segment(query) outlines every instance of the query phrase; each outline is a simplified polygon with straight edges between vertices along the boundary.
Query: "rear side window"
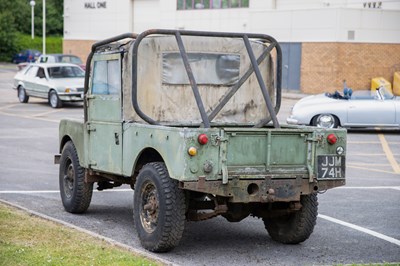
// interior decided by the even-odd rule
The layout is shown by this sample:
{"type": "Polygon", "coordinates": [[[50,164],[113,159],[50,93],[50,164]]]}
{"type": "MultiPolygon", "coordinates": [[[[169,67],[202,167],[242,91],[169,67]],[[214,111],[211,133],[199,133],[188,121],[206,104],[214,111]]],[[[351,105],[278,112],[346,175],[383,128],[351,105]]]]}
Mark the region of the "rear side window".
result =
{"type": "Polygon", "coordinates": [[[42,57],[40,57],[40,63],[46,63],[48,59],[48,57],[44,56],[42,57]]]}
{"type": "Polygon", "coordinates": [[[27,70],[26,75],[31,77],[35,77],[36,76],[38,71],[38,67],[36,66],[32,66],[31,68],[27,70]]]}
{"type": "Polygon", "coordinates": [[[93,74],[92,89],[92,94],[111,95],[118,95],[120,91],[121,84],[120,69],[119,60],[107,60],[102,61],[96,61],[94,64],[93,74]]]}

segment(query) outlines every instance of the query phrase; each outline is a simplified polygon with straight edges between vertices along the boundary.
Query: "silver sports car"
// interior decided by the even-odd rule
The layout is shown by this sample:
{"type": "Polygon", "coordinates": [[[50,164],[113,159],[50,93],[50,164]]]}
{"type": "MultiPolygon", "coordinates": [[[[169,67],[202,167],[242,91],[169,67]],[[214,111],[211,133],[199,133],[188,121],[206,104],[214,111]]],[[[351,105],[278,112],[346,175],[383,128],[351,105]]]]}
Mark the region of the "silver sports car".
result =
{"type": "Polygon", "coordinates": [[[287,119],[287,124],[309,125],[328,128],[340,127],[391,127],[400,128],[400,96],[395,96],[384,87],[381,87],[375,91],[366,90],[362,91],[355,91],[354,93],[349,89],[344,89],[343,94],[336,92],[332,94],[328,93],[305,97],[295,104],[290,115],[287,119]]]}
{"type": "Polygon", "coordinates": [[[16,89],[18,93],[18,98],[21,103],[27,103],[30,97],[36,97],[48,99],[50,106],[54,108],[61,107],[63,102],[68,101],[83,101],[83,97],[84,77],[85,73],[78,65],[63,63],[50,63],[46,64],[31,64],[17,73],[14,78],[14,89],[16,89]]]}

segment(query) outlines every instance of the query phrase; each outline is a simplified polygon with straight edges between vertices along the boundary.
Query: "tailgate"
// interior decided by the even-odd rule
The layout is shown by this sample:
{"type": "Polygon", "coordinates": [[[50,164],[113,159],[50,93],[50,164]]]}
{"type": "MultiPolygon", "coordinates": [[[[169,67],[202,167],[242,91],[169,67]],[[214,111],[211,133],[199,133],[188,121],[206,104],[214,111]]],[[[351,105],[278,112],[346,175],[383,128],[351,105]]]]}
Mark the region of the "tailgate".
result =
{"type": "Polygon", "coordinates": [[[256,129],[234,129],[224,128],[225,147],[220,148],[227,151],[221,154],[226,154],[226,158],[222,158],[222,167],[226,167],[229,176],[239,175],[241,179],[246,179],[263,178],[267,175],[273,178],[294,178],[300,175],[304,178],[310,178],[310,181],[315,178],[322,179],[345,179],[345,171],[346,130],[334,129],[329,130],[310,127],[304,128],[256,129]],[[336,137],[336,143],[330,144],[326,138],[333,133],[336,137]]]}

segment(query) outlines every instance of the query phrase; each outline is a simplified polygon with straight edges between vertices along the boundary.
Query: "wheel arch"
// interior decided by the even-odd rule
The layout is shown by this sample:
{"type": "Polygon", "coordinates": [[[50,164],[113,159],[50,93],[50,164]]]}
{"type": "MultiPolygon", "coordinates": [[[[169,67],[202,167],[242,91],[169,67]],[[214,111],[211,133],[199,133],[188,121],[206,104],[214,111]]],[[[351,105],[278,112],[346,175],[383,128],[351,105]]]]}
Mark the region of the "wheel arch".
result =
{"type": "Polygon", "coordinates": [[[145,164],[153,162],[164,162],[165,164],[165,161],[159,152],[154,148],[150,147],[146,147],[141,151],[137,157],[132,169],[131,174],[132,178],[135,180],[140,170],[145,164]]]}
{"type": "Polygon", "coordinates": [[[310,119],[309,124],[309,125],[313,125],[313,123],[314,119],[315,119],[319,116],[324,114],[328,114],[333,116],[338,122],[338,126],[341,126],[342,124],[340,116],[334,113],[324,112],[320,113],[319,113],[315,115],[310,119]]]}
{"type": "Polygon", "coordinates": [[[59,151],[61,153],[65,145],[68,141],[72,141],[73,144],[72,138],[68,135],[63,136],[60,140],[59,151]]]}
{"type": "Polygon", "coordinates": [[[60,121],[59,128],[59,151],[61,154],[65,144],[69,141],[71,141],[75,147],[79,158],[80,163],[82,166],[86,165],[85,161],[86,157],[85,156],[85,138],[84,125],[82,121],[69,120],[65,119],[60,121]]]}
{"type": "Polygon", "coordinates": [[[55,91],[58,96],[58,91],[54,88],[49,88],[47,93],[48,99],[50,96],[51,91],[55,91]]]}
{"type": "Polygon", "coordinates": [[[20,83],[19,81],[16,88],[17,92],[17,94],[20,88],[24,88],[25,90],[25,94],[29,96],[29,94],[24,83],[20,81],[20,83]]]}

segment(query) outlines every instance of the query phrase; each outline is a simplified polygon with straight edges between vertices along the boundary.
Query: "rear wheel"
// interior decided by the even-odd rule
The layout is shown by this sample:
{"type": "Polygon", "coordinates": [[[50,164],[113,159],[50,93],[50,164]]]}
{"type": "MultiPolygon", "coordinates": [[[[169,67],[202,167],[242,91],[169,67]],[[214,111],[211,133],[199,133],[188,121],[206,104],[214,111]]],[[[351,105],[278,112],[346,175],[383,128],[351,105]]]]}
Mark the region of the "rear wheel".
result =
{"type": "Polygon", "coordinates": [[[339,125],[339,121],[334,115],[330,114],[321,114],[319,115],[314,117],[312,120],[311,124],[314,126],[324,128],[337,128],[339,125]]]}
{"type": "Polygon", "coordinates": [[[68,141],[65,145],[62,152],[60,162],[59,177],[59,181],[60,191],[62,202],[65,210],[71,213],[81,213],[85,212],[88,208],[90,204],[92,196],[93,187],[93,183],[85,183],[84,176],[84,168],[80,167],[78,155],[75,147],[72,141],[68,141]]]}
{"type": "Polygon", "coordinates": [[[302,242],[309,238],[315,226],[318,212],[318,203],[316,194],[307,195],[301,196],[301,201],[302,207],[300,210],[290,214],[277,217],[267,218],[263,218],[264,224],[271,238],[276,241],[281,243],[288,244],[297,244],[302,242]]]}
{"type": "Polygon", "coordinates": [[[178,245],[184,231],[185,217],[185,195],[183,191],[178,188],[178,182],[170,178],[164,163],[154,162],[145,165],[141,170],[138,176],[135,184],[134,201],[134,222],[140,240],[143,247],[154,252],[166,252],[178,245]]]}
{"type": "Polygon", "coordinates": [[[27,103],[29,99],[29,96],[27,95],[25,90],[24,87],[20,86],[19,88],[18,86],[18,98],[21,103],[27,103]]]}
{"type": "Polygon", "coordinates": [[[49,94],[49,98],[48,99],[49,103],[52,108],[60,108],[62,105],[62,103],[57,94],[54,90],[51,90],[49,94]]]}

